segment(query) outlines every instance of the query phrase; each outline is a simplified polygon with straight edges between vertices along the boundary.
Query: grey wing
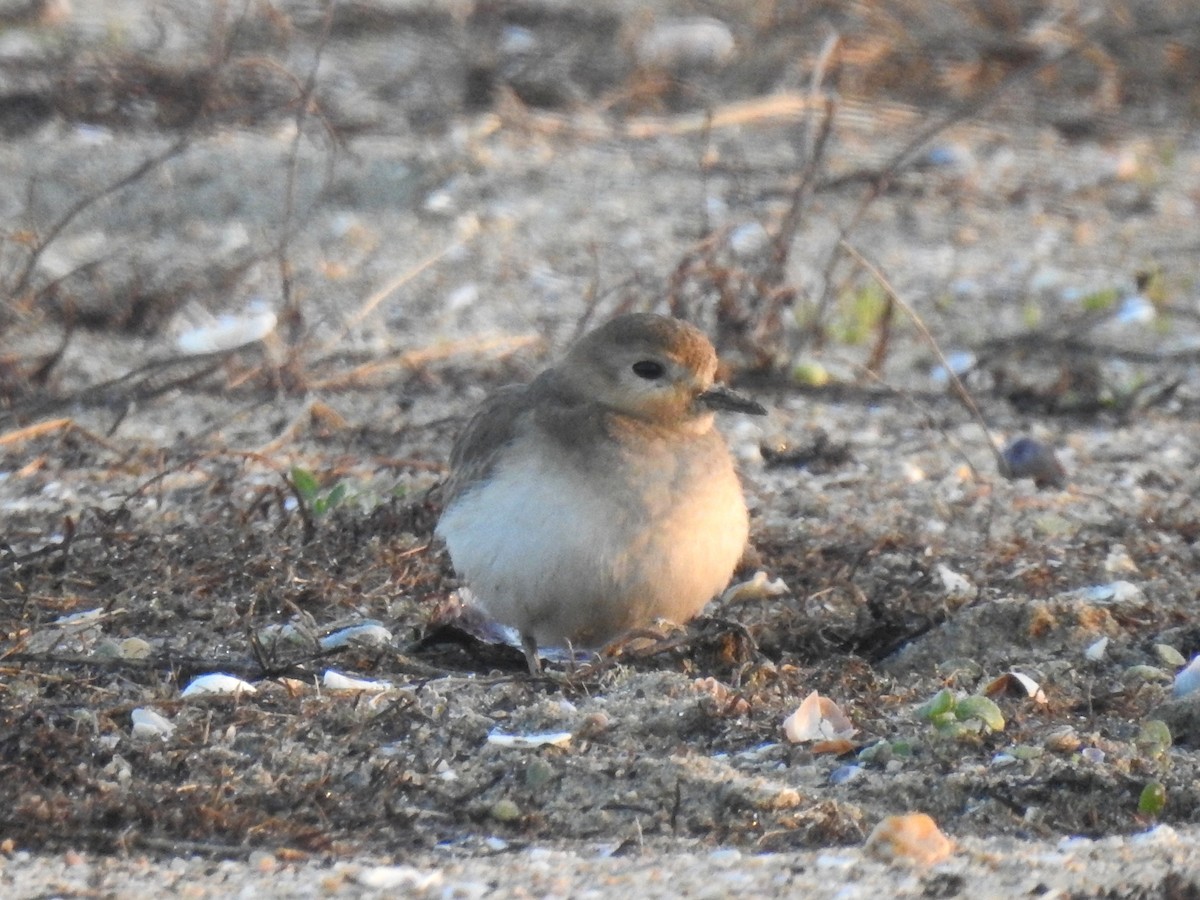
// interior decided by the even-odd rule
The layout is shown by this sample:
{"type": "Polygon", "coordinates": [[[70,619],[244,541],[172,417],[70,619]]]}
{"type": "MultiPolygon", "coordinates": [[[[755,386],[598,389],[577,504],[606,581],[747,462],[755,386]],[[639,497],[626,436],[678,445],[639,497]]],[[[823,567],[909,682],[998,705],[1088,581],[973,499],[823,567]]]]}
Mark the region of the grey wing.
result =
{"type": "Polygon", "coordinates": [[[451,472],[445,486],[444,497],[447,505],[473,484],[489,475],[495,464],[499,450],[510,443],[516,433],[519,421],[528,410],[528,387],[524,385],[511,385],[500,389],[486,399],[478,411],[474,414],[453,444],[450,459],[451,472]]]}

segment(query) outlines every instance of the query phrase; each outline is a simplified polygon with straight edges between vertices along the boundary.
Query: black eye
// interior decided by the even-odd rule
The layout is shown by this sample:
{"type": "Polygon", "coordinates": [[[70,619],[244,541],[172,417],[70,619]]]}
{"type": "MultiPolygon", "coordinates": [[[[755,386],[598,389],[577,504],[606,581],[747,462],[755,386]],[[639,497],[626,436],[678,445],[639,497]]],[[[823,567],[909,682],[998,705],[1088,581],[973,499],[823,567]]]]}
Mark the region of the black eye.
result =
{"type": "Polygon", "coordinates": [[[661,378],[665,373],[665,368],[663,364],[654,360],[642,360],[635,362],[632,366],[632,371],[641,378],[648,380],[655,380],[661,378]]]}

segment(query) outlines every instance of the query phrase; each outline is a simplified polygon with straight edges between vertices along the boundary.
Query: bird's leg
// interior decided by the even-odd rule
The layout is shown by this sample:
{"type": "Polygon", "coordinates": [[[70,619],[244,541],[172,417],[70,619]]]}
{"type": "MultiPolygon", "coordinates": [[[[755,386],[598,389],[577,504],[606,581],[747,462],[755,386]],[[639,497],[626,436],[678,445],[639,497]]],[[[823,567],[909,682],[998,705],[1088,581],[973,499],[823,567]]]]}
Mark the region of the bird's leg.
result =
{"type": "Polygon", "coordinates": [[[531,675],[539,677],[542,673],[542,667],[535,638],[530,633],[521,633],[521,644],[529,669],[531,675]]]}

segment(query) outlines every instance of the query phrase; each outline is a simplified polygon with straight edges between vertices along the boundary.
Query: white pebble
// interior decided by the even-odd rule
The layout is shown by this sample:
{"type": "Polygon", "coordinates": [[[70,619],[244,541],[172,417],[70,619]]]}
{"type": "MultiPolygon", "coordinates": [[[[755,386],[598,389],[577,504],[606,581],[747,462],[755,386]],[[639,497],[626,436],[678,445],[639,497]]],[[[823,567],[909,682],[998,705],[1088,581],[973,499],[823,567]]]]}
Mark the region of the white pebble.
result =
{"type": "Polygon", "coordinates": [[[692,69],[715,69],[725,64],[734,54],[735,44],[732,32],[724,22],[711,17],[697,17],[666,22],[652,26],[639,37],[634,48],[635,61],[641,66],[679,72],[692,69]]]}

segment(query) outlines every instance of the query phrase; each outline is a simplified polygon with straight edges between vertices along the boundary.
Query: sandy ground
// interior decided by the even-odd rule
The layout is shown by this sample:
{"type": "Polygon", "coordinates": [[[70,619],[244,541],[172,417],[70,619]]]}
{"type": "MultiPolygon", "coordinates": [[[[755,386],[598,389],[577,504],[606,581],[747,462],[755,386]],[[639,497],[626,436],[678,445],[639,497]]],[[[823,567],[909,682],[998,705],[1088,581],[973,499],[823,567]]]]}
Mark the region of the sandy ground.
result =
{"type": "Polygon", "coordinates": [[[491,856],[446,860],[360,859],[327,863],[286,863],[267,853],[255,854],[248,862],[187,859],[93,858],[75,853],[51,858],[21,855],[6,860],[0,878],[8,896],[120,897],[147,898],[161,895],[195,897],[354,897],[384,894],[420,897],[613,897],[630,893],[653,898],[799,895],[812,898],[931,897],[1191,897],[1200,874],[1194,828],[1180,832],[1164,826],[1130,839],[1066,839],[1057,844],[996,839],[962,841],[953,859],[925,869],[884,864],[853,848],[778,854],[747,854],[735,849],[695,850],[680,847],[632,849],[625,858],[612,858],[610,846],[571,851],[534,847],[493,849],[491,856]]]}

